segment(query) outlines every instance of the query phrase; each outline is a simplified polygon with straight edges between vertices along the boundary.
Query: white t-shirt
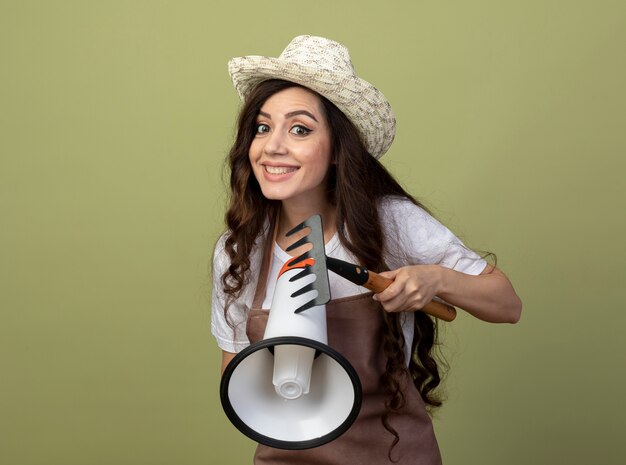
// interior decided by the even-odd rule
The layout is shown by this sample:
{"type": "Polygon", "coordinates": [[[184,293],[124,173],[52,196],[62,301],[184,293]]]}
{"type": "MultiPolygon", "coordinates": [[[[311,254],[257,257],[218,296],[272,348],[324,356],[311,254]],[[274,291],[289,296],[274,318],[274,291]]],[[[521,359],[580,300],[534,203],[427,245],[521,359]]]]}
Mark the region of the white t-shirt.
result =
{"type": "MultiPolygon", "coordinates": [[[[392,270],[403,266],[423,264],[438,264],[467,274],[478,275],[484,270],[487,263],[474,252],[466,247],[453,233],[425,211],[408,200],[397,198],[386,198],[381,201],[379,208],[381,219],[389,249],[398,253],[385,255],[385,261],[392,270]]],[[[221,349],[228,352],[239,352],[250,344],[246,334],[246,322],[248,313],[251,308],[260,268],[264,233],[257,241],[250,257],[249,281],[239,298],[229,306],[229,319],[234,328],[227,322],[224,316],[225,297],[220,280],[222,275],[229,265],[229,259],[224,250],[224,235],[220,238],[216,246],[213,260],[212,333],[221,349]]],[[[275,285],[279,271],[285,262],[291,257],[275,243],[272,264],[268,279],[263,308],[270,308],[275,285]]],[[[368,290],[330,272],[329,279],[332,300],[339,298],[370,292],[368,290]]],[[[326,255],[354,263],[357,262],[354,256],[346,250],[336,235],[325,245],[326,255]]],[[[403,331],[405,339],[405,360],[408,361],[414,333],[414,312],[405,312],[403,322],[403,331]]]]}

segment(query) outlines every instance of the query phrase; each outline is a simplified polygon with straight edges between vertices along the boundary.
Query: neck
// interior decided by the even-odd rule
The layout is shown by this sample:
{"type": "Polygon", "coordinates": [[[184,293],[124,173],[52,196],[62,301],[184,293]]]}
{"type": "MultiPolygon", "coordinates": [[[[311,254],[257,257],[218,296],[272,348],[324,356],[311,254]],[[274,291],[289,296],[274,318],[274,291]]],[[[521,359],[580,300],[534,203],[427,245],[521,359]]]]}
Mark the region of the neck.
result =
{"type": "Polygon", "coordinates": [[[297,203],[293,202],[283,201],[281,206],[278,230],[277,241],[282,247],[285,243],[288,245],[293,242],[293,238],[286,241],[285,234],[290,230],[313,215],[317,214],[321,215],[324,232],[324,242],[326,243],[332,238],[336,231],[335,225],[336,211],[335,207],[325,200],[322,202],[316,202],[312,199],[308,202],[301,202],[297,203]]]}

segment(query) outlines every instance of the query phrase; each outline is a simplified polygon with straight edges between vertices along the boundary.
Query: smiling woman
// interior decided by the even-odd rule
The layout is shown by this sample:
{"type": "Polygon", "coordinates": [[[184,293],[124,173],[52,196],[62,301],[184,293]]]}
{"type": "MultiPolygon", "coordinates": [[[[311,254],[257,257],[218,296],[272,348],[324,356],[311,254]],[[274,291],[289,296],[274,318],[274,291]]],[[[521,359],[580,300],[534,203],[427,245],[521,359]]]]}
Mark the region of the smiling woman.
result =
{"type": "Polygon", "coordinates": [[[310,209],[322,212],[327,203],[326,180],[331,159],[330,147],[331,147],[330,133],[320,99],[316,94],[302,87],[290,87],[274,94],[264,103],[257,118],[256,133],[249,150],[250,163],[265,198],[283,201],[284,221],[288,223],[297,210],[310,209]]]}
{"type": "Polygon", "coordinates": [[[329,276],[331,298],[326,315],[329,345],[353,364],[363,387],[362,411],[349,428],[333,441],[308,450],[283,450],[260,444],[255,455],[255,464],[319,464],[408,463],[441,464],[441,458],[427,410],[441,405],[436,389],[442,376],[432,351],[436,341],[436,322],[420,310],[436,296],[480,319],[493,322],[516,322],[522,305],[505,275],[466,247],[404,190],[378,160],[390,146],[395,134],[395,118],[388,102],[377,88],[356,76],[346,47],[321,37],[301,36],[294,39],[279,57],[242,57],[231,60],[229,68],[233,82],[244,102],[239,116],[237,136],[228,156],[230,171],[230,203],[226,216],[227,229],[218,242],[214,252],[212,330],[223,353],[223,371],[238,353],[262,339],[281,267],[302,250],[285,251],[290,242],[284,233],[316,213],[323,217],[325,255],[359,264],[394,281],[383,291],[374,295],[335,276],[329,276]]]}

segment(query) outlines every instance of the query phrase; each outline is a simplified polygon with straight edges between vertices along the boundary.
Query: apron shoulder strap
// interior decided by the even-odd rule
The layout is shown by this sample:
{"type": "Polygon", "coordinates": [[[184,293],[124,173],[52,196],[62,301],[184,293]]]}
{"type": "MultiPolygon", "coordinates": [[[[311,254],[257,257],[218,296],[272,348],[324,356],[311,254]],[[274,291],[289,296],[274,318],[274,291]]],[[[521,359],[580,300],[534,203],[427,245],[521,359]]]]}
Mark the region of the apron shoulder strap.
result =
{"type": "Polygon", "coordinates": [[[278,218],[279,214],[277,213],[270,221],[268,233],[263,241],[263,253],[259,278],[258,277],[256,288],[252,305],[252,309],[261,309],[265,295],[267,284],[268,275],[272,264],[274,244],[276,240],[278,228],[278,218]]]}

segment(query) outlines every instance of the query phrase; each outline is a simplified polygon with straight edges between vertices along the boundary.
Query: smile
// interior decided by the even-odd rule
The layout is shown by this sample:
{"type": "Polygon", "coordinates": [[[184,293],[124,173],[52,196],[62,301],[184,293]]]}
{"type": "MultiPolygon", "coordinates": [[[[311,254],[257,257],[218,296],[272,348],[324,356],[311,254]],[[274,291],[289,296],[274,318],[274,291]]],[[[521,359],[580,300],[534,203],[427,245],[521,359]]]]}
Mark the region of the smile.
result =
{"type": "Polygon", "coordinates": [[[272,166],[264,165],[264,168],[267,173],[272,174],[276,174],[276,175],[289,173],[294,172],[299,168],[295,167],[277,166],[272,166]]]}

